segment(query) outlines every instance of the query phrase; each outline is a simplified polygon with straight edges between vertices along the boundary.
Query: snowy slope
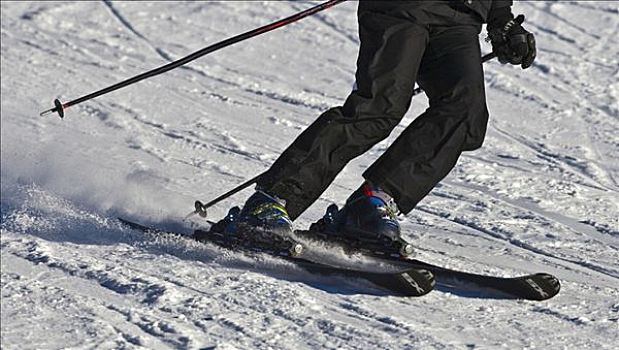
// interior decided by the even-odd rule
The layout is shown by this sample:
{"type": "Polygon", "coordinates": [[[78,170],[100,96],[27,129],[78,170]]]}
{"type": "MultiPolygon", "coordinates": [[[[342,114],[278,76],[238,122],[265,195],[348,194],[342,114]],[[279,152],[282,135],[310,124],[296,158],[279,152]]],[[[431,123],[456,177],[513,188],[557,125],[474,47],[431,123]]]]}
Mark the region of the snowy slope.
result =
{"type": "MultiPolygon", "coordinates": [[[[536,34],[540,53],[534,66],[526,71],[492,62],[485,65],[491,121],[484,148],[464,155],[452,173],[402,223],[404,235],[418,247],[420,259],[467,270],[507,276],[538,271],[553,273],[564,282],[560,295],[546,302],[495,300],[442,288],[416,300],[389,296],[369,283],[338,277],[313,276],[285,262],[265,256],[250,257],[195,243],[153,238],[120,227],[114,219],[118,214],[145,222],[168,224],[178,221],[192,209],[193,199],[210,199],[267,169],[285,147],[326,108],[342,103],[353,85],[357,46],[355,2],[346,3],[293,25],[222,50],[166,74],[68,109],[66,119],[38,116],[56,98],[67,101],[181,57],[223,39],[309,7],[316,2],[1,2],[1,343],[3,349],[113,348],[302,349],[532,348],[613,349],[619,341],[619,8],[615,1],[516,2],[514,12],[527,15],[526,26],[536,34]]],[[[391,137],[348,166],[322,198],[295,223],[302,228],[320,216],[328,203],[341,203],[361,181],[360,174],[427,104],[421,95],[391,137]]],[[[247,190],[211,209],[211,218],[221,217],[230,205],[240,204],[251,191],[247,190]]]]}

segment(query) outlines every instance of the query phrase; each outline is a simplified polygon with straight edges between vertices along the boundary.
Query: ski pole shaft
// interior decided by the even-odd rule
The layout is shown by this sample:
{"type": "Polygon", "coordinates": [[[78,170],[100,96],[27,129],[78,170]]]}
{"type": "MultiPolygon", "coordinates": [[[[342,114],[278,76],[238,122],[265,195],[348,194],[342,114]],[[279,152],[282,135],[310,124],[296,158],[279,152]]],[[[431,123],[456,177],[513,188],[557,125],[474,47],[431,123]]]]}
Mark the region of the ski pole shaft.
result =
{"type": "MultiPolygon", "coordinates": [[[[490,53],[483,56],[482,57],[481,62],[484,63],[488,61],[497,57],[495,53],[493,52],[490,53]]],[[[418,87],[413,90],[413,96],[417,95],[423,92],[423,89],[420,87],[418,87]]]]}
{"type": "Polygon", "coordinates": [[[54,108],[41,112],[41,116],[57,112],[61,119],[64,117],[64,109],[69,107],[122,88],[133,84],[140,81],[166,72],[188,63],[198,58],[223,48],[295,22],[346,1],[347,0],[330,0],[323,3],[288,17],[269,24],[232,37],[202,49],[180,59],[146,72],[140,74],[110,86],[62,104],[58,99],[54,100],[54,108]]]}
{"type": "Polygon", "coordinates": [[[263,174],[261,174],[241,184],[233,189],[218,197],[205,204],[198,200],[195,201],[195,209],[194,213],[198,214],[203,217],[207,217],[207,209],[217,203],[231,196],[252,185],[257,182],[259,178],[263,174]]]}
{"type": "Polygon", "coordinates": [[[484,63],[488,61],[497,57],[496,53],[492,52],[483,56],[481,62],[484,63]]]}

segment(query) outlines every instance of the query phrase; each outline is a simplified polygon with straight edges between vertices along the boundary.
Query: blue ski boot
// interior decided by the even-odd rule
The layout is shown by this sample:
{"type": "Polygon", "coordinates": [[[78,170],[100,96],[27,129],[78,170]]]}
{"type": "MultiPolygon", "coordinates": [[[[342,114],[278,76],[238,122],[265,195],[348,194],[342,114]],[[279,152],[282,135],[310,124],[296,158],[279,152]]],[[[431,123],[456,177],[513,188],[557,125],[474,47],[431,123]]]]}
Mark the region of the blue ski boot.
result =
{"type": "Polygon", "coordinates": [[[341,241],[352,248],[383,255],[409,256],[413,251],[413,247],[400,237],[400,226],[396,216],[398,209],[392,197],[379,187],[366,183],[348,198],[344,207],[340,209],[335,205],[331,205],[322,219],[311,226],[310,231],[315,232],[323,232],[326,238],[334,238],[341,241]]]}
{"type": "Polygon", "coordinates": [[[277,232],[278,234],[289,235],[293,234],[293,229],[292,222],[285,208],[285,201],[260,190],[257,190],[253,195],[249,197],[238,216],[237,224],[256,228],[271,232],[277,232]]]}
{"type": "Polygon", "coordinates": [[[234,211],[233,216],[229,218],[225,233],[228,238],[237,242],[241,245],[260,249],[264,249],[274,251],[288,251],[290,255],[297,256],[301,254],[303,250],[303,246],[294,240],[293,235],[294,232],[292,222],[286,210],[284,201],[261,190],[257,190],[247,201],[240,212],[238,210],[234,211]]]}

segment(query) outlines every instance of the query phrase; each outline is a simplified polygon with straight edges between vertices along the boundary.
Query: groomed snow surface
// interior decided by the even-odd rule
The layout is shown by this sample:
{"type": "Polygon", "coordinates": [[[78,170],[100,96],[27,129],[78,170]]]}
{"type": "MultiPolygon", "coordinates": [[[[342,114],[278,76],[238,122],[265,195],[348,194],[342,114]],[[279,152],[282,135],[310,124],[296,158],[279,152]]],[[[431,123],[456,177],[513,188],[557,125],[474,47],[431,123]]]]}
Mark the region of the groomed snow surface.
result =
{"type": "MultiPolygon", "coordinates": [[[[273,257],[248,255],[175,239],[158,239],[121,227],[114,218],[121,215],[141,222],[165,225],[180,223],[197,199],[209,200],[267,169],[281,151],[325,109],[342,103],[352,87],[358,45],[355,2],[345,3],[298,23],[208,55],[184,67],[68,109],[65,119],[38,116],[56,97],[65,102],[179,58],[211,44],[315,5],[308,1],[139,2],[1,2],[1,211],[1,345],[2,349],[460,349],[616,349],[619,340],[619,5],[614,1],[517,2],[513,12],[526,14],[525,26],[536,34],[539,49],[537,62],[527,71],[493,62],[485,65],[491,119],[484,148],[464,155],[452,173],[401,222],[404,236],[416,245],[419,259],[474,272],[508,276],[543,271],[559,276],[563,289],[556,298],[543,302],[503,300],[441,288],[420,299],[393,296],[367,282],[341,277],[315,276],[273,257]]],[[[319,217],[330,202],[340,204],[362,182],[360,174],[428,104],[424,96],[417,96],[408,114],[390,138],[349,164],[324,195],[295,224],[301,229],[319,217]]],[[[210,218],[216,219],[251,194],[250,188],[211,209],[210,218]]]]}

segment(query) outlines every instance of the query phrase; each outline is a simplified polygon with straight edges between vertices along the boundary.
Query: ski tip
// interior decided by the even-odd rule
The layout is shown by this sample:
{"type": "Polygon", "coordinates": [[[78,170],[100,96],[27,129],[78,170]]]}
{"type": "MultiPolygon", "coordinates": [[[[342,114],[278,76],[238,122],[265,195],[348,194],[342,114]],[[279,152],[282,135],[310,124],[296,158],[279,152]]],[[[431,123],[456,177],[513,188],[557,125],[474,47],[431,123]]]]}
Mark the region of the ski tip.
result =
{"type": "Polygon", "coordinates": [[[529,276],[523,277],[523,281],[530,287],[528,295],[525,296],[526,299],[540,301],[549,299],[555,296],[559,293],[561,289],[561,285],[559,280],[554,276],[547,273],[539,273],[529,276]]]}

